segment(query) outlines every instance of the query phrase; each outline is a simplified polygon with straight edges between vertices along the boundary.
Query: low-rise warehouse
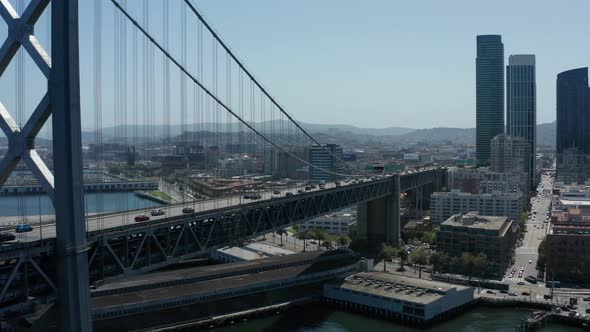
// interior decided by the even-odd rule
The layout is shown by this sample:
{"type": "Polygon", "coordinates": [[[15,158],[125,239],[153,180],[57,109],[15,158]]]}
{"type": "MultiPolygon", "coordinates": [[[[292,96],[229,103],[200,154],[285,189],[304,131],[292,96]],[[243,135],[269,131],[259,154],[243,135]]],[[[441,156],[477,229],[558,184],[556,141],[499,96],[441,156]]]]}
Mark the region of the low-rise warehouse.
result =
{"type": "Polygon", "coordinates": [[[443,320],[460,312],[474,301],[474,291],[473,287],[457,285],[450,285],[445,283],[377,272],[357,273],[340,282],[324,284],[324,297],[329,301],[347,309],[372,312],[385,318],[391,318],[410,325],[419,326],[427,326],[435,322],[443,320]]]}

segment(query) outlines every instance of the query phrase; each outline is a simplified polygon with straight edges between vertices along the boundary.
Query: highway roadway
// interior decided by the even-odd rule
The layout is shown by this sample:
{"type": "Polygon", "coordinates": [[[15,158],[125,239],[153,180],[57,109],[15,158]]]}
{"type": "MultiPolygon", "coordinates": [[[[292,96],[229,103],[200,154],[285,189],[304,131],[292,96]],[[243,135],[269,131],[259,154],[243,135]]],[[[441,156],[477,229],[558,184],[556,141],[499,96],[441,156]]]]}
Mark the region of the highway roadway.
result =
{"type": "MultiPolygon", "coordinates": [[[[166,214],[159,216],[152,216],[151,212],[154,208],[135,210],[118,213],[92,216],[87,219],[87,231],[94,231],[123,226],[130,224],[139,224],[135,220],[135,216],[144,215],[149,216],[150,220],[144,223],[155,222],[171,216],[176,216],[183,215],[183,208],[192,208],[197,213],[205,211],[236,206],[243,204],[268,200],[279,197],[284,197],[288,191],[296,195],[300,189],[305,191],[305,185],[299,185],[299,186],[282,189],[277,189],[281,194],[273,194],[273,190],[257,192],[261,197],[259,200],[244,199],[242,195],[237,195],[200,201],[195,201],[177,204],[162,206],[156,209],[161,209],[166,214]]],[[[25,242],[31,242],[36,241],[42,238],[50,238],[55,237],[55,223],[48,223],[41,226],[34,227],[33,231],[24,233],[18,233],[11,231],[17,237],[15,241],[6,242],[5,245],[16,241],[25,242]]],[[[335,183],[326,183],[326,189],[335,187],[335,183]]],[[[346,183],[342,182],[342,186],[352,184],[352,182],[346,183]]],[[[318,187],[307,192],[319,190],[318,187]]]]}
{"type": "MultiPolygon", "coordinates": [[[[280,194],[274,194],[274,190],[255,192],[261,196],[259,200],[245,199],[243,194],[225,197],[199,201],[195,201],[159,207],[166,213],[161,216],[151,216],[151,209],[143,209],[88,217],[87,222],[87,231],[95,231],[124,226],[130,224],[136,224],[135,217],[139,215],[144,215],[149,216],[150,220],[145,222],[148,223],[158,221],[171,216],[176,216],[183,215],[183,208],[193,208],[196,213],[254,202],[258,202],[280,197],[284,197],[288,192],[297,195],[299,190],[305,191],[306,183],[301,183],[300,185],[284,189],[277,189],[280,194]]],[[[2,245],[9,245],[15,242],[31,242],[46,238],[54,238],[56,234],[55,223],[47,223],[40,226],[34,227],[33,231],[24,233],[18,233],[11,231],[17,238],[13,241],[4,242],[2,245]]],[[[357,181],[365,181],[369,178],[358,178],[354,180],[346,180],[340,181],[341,185],[345,186],[353,184],[357,181]]],[[[336,182],[325,183],[325,188],[328,189],[336,187],[336,182]]],[[[402,172],[401,175],[414,173],[421,170],[411,170],[413,171],[402,172]]],[[[373,175],[372,177],[382,178],[389,175],[373,175]]],[[[315,188],[307,192],[320,190],[317,184],[315,188]]],[[[425,168],[424,171],[432,168],[425,168]]]]}
{"type": "MultiPolygon", "coordinates": [[[[309,191],[305,191],[306,183],[302,183],[296,186],[282,189],[276,189],[280,194],[274,194],[272,190],[255,192],[261,196],[259,200],[244,199],[244,194],[212,199],[175,204],[160,207],[165,213],[165,215],[159,216],[151,216],[150,211],[154,208],[128,211],[119,213],[115,213],[91,216],[87,218],[87,232],[96,231],[133,224],[137,224],[135,217],[139,215],[144,215],[149,216],[150,220],[145,223],[148,223],[164,219],[171,216],[176,216],[183,215],[183,208],[193,208],[196,213],[254,202],[258,202],[280,197],[284,197],[288,192],[297,195],[299,190],[310,192],[320,190],[318,185],[309,191]]],[[[15,240],[2,243],[3,247],[15,242],[33,242],[41,239],[52,238],[56,236],[55,223],[47,223],[40,226],[34,227],[33,231],[24,233],[9,232],[16,236],[15,240]]],[[[351,185],[359,181],[369,181],[371,177],[381,179],[392,175],[387,174],[385,175],[367,175],[367,177],[358,177],[354,179],[340,180],[341,186],[346,186],[351,185]]],[[[404,171],[400,175],[410,174],[435,169],[433,166],[427,168],[404,171]]],[[[330,182],[325,184],[325,188],[328,189],[336,187],[336,182],[330,182]]]]}

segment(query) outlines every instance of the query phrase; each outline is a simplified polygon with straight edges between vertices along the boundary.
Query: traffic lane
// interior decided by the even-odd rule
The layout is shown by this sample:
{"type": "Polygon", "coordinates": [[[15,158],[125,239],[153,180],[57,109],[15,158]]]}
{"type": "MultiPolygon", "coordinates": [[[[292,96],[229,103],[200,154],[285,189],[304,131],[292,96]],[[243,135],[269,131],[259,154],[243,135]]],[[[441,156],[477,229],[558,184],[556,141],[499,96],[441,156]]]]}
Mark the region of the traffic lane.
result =
{"type": "MultiPolygon", "coordinates": [[[[215,209],[237,206],[241,204],[250,202],[243,199],[242,195],[236,195],[227,197],[208,200],[188,202],[182,204],[170,205],[141,210],[132,211],[103,216],[96,216],[90,217],[87,221],[87,231],[96,231],[116,227],[124,226],[130,224],[135,224],[135,217],[139,215],[148,215],[151,219],[145,223],[154,222],[172,216],[184,215],[183,209],[188,207],[194,208],[196,213],[202,212],[215,209]],[[155,209],[160,209],[166,212],[164,216],[151,216],[150,212],[155,209]]],[[[17,236],[17,240],[6,243],[23,242],[33,242],[45,238],[56,237],[55,223],[35,227],[34,232],[27,232],[25,236],[20,233],[10,232],[17,236]]],[[[288,192],[295,193],[299,190],[305,191],[306,185],[280,189],[281,195],[274,195],[272,190],[261,192],[262,199],[252,201],[261,201],[270,200],[278,197],[282,197],[288,192]]],[[[336,184],[333,182],[325,184],[326,189],[335,188],[336,184]]],[[[318,187],[307,192],[322,190],[318,187]]],[[[341,186],[346,186],[354,183],[350,182],[341,186]]]]}

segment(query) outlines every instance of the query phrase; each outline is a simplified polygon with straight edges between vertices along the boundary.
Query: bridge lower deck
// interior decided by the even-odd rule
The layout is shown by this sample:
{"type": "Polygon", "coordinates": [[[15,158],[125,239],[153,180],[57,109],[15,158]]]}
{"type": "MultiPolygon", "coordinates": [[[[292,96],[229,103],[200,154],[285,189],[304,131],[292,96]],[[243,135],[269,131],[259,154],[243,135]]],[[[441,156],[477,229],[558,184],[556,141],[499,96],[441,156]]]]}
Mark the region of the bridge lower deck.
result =
{"type": "Polygon", "coordinates": [[[285,280],[319,272],[328,271],[340,267],[353,264],[358,260],[353,257],[347,257],[329,261],[317,262],[267,271],[217,279],[200,282],[149,289],[119,294],[108,295],[92,298],[91,302],[92,308],[105,308],[122,305],[130,305],[151,302],[158,302],[162,300],[177,299],[189,296],[194,296],[198,294],[216,292],[231,289],[242,289],[263,283],[268,283],[279,280],[285,280]]]}

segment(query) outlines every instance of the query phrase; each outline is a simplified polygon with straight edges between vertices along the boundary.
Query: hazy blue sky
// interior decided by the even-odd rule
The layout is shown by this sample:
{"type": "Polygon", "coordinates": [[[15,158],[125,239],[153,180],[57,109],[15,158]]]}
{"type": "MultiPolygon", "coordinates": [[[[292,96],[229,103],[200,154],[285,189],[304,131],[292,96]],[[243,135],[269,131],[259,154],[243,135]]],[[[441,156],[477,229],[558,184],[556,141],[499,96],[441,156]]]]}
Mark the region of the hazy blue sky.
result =
{"type": "MultiPolygon", "coordinates": [[[[224,39],[282,105],[300,121],[317,123],[348,124],[364,127],[402,126],[415,128],[475,126],[475,74],[476,34],[502,34],[507,59],[509,54],[532,53],[537,55],[538,101],[538,123],[553,121],[555,117],[555,77],[561,71],[590,65],[590,0],[506,0],[484,1],[462,0],[429,1],[365,0],[308,0],[288,1],[266,0],[192,0],[224,39]]],[[[93,97],[93,44],[94,0],[80,0],[82,126],[86,129],[94,128],[93,97]]],[[[114,7],[109,0],[98,0],[102,6],[102,88],[103,126],[115,126],[114,89],[114,7]]],[[[26,69],[23,106],[24,113],[30,113],[44,93],[46,83],[37,70],[26,69]]],[[[11,64],[0,80],[0,99],[13,115],[16,109],[15,65],[11,64]]],[[[170,0],[170,50],[178,60],[180,45],[180,10],[183,0],[170,0]]],[[[162,55],[156,51],[154,64],[155,98],[157,124],[162,117],[162,55]]],[[[163,0],[149,0],[151,25],[149,29],[161,43],[163,0]]],[[[196,19],[189,13],[188,36],[188,66],[192,72],[196,66],[196,19]]],[[[174,68],[171,75],[172,123],[178,123],[179,72],[174,68]]],[[[133,28],[127,24],[127,74],[130,81],[132,63],[141,61],[143,40],[138,41],[138,59],[132,59],[131,42],[133,28]]],[[[44,47],[48,45],[46,12],[34,29],[44,47]]],[[[129,12],[142,23],[142,0],[128,0],[129,12]]],[[[0,36],[6,36],[6,25],[0,25],[0,36]]],[[[210,86],[211,74],[205,73],[205,84],[210,86]]],[[[25,114],[15,118],[24,125],[25,114]]],[[[27,59],[25,67],[32,68],[32,62],[27,59]]],[[[129,87],[127,99],[130,106],[131,91],[129,87]]],[[[204,62],[206,67],[212,64],[209,59],[204,62]]]]}
{"type": "Polygon", "coordinates": [[[462,0],[434,1],[417,0],[409,1],[385,0],[313,0],[287,1],[265,0],[194,0],[197,5],[223,37],[273,93],[299,120],[324,123],[343,123],[374,127],[401,126],[420,128],[438,126],[475,127],[475,62],[477,34],[502,34],[506,58],[511,54],[534,53],[537,57],[538,99],[538,123],[553,121],[555,117],[555,77],[563,70],[590,65],[590,0],[504,0],[484,1],[462,0]]]}

